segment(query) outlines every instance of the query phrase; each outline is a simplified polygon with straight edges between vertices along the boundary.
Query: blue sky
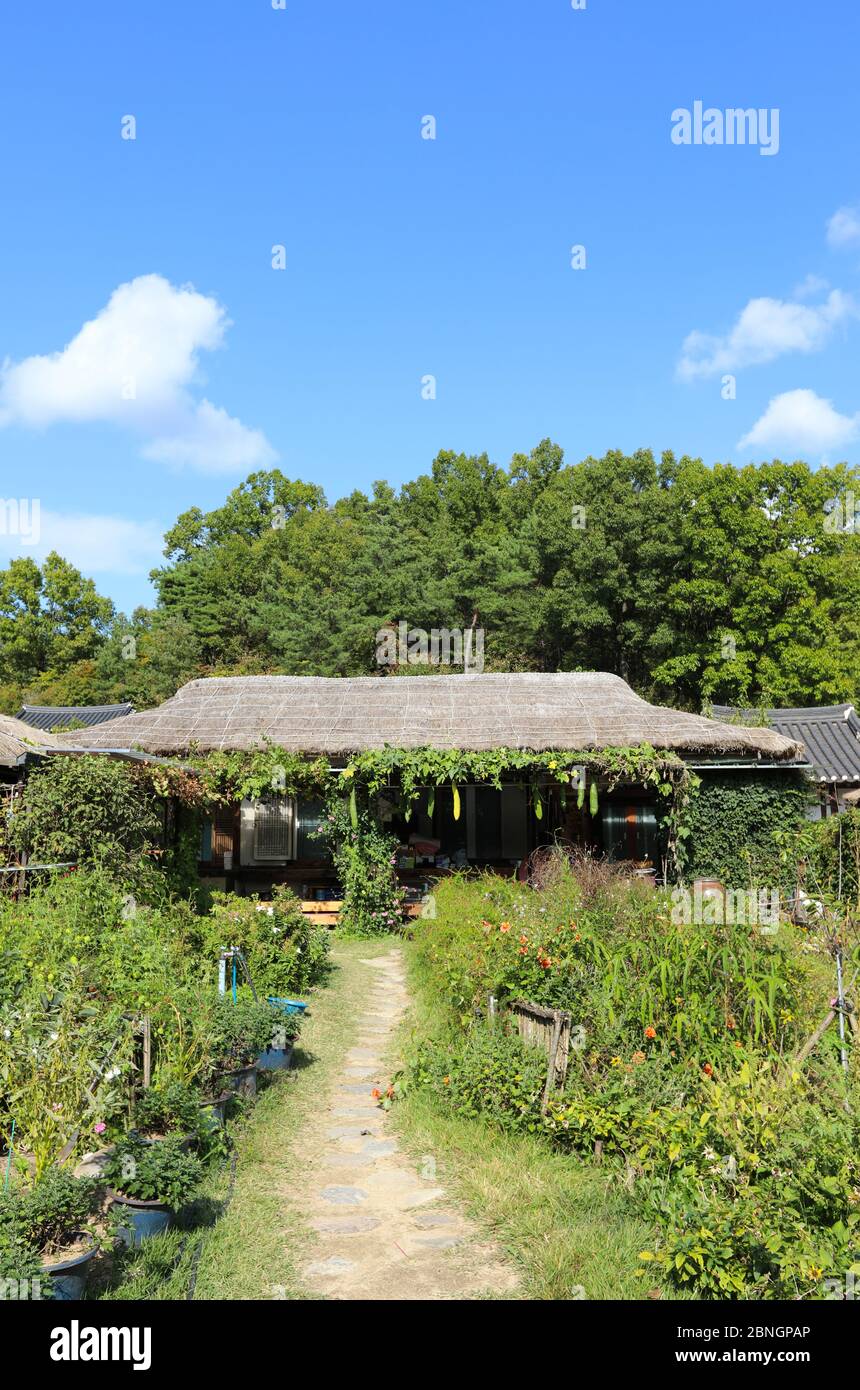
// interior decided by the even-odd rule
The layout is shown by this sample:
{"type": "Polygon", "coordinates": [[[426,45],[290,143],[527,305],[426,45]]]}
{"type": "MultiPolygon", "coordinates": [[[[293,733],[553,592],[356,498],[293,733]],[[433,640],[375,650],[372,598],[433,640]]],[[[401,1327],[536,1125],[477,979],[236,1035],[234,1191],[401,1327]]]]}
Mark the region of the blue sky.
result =
{"type": "Polygon", "coordinates": [[[860,8],[846,0],[724,0],[718,8],[677,0],[588,0],[583,11],[564,0],[285,0],[195,0],[73,4],[51,1],[7,10],[0,54],[0,363],[0,488],[3,496],[41,500],[41,541],[0,534],[0,555],[43,552],[53,542],[124,608],[152,599],[146,573],[159,559],[161,533],[187,506],[213,507],[256,465],[321,483],[330,499],[382,477],[397,485],[427,469],[440,448],[488,452],[497,463],[551,435],[570,459],[642,446],[740,462],[774,456],[857,461],[860,232],[856,79],[860,8]],[[672,112],[698,101],[711,108],[779,109],[779,147],[674,144],[672,112]],[[586,269],[571,269],[571,246],[586,247],[586,269]],[[420,138],[424,116],[436,118],[436,140],[420,138]],[[286,269],[272,269],[272,246],[285,246],[286,269]],[[436,399],[422,399],[422,377],[436,377],[436,399]],[[136,117],[136,139],[120,137],[126,115],[136,117]],[[723,375],[736,377],[736,399],[724,399],[723,375]]]}

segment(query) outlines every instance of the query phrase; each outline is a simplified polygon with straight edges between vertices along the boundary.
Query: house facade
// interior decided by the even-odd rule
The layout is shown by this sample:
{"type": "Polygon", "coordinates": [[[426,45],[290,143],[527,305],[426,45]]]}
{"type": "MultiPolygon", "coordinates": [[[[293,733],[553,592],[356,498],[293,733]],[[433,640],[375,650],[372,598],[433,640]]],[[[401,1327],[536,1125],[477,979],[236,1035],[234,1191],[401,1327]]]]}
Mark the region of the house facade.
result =
{"type": "MultiPolygon", "coordinates": [[[[191,681],[160,707],[59,736],[57,741],[96,751],[127,751],[188,760],[211,751],[246,752],[269,747],[310,760],[324,759],[332,774],[343,774],[353,759],[371,750],[456,750],[474,754],[496,750],[596,754],[609,750],[651,749],[678,756],[705,778],[713,771],[749,778],[781,771],[797,773],[804,761],[800,746],[768,728],[747,728],[648,704],[618,676],[602,673],[527,673],[343,679],[281,676],[224,677],[191,681]]],[[[374,813],[398,843],[397,870],[407,893],[419,896],[432,878],[469,865],[516,875],[535,848],[557,842],[585,847],[660,878],[663,852],[657,794],[648,784],[591,775],[595,790],[587,798],[577,795],[576,778],[565,787],[545,757],[536,772],[503,772],[499,786],[473,776],[458,789],[427,786],[406,811],[395,778],[377,791],[374,813]]],[[[214,883],[241,892],[267,892],[275,883],[286,882],[307,902],[337,900],[336,874],[318,833],[325,810],[323,795],[290,795],[274,786],[271,794],[214,808],[203,824],[199,872],[214,883]]]]}

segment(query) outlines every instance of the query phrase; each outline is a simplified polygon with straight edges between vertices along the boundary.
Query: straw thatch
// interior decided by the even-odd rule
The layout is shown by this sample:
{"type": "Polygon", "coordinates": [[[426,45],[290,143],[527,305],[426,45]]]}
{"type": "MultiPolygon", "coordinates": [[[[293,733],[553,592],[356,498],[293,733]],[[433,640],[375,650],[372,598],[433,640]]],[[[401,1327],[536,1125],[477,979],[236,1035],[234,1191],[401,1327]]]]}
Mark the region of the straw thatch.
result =
{"type": "Polygon", "coordinates": [[[41,752],[55,744],[55,739],[19,720],[5,715],[0,715],[0,766],[15,767],[24,762],[28,754],[41,752]]]}
{"type": "Polygon", "coordinates": [[[801,754],[800,746],[765,728],[724,725],[697,715],[649,705],[617,675],[598,673],[532,674],[528,673],[384,678],[334,678],[267,676],[207,678],[191,681],[157,709],[110,721],[95,728],[56,735],[57,743],[98,749],[139,748],[151,753],[186,754],[191,748],[239,750],[263,746],[267,740],[290,751],[334,756],[391,746],[475,750],[507,747],[535,749],[586,750],[650,743],[653,747],[708,757],[733,757],[793,760],[801,754]]]}

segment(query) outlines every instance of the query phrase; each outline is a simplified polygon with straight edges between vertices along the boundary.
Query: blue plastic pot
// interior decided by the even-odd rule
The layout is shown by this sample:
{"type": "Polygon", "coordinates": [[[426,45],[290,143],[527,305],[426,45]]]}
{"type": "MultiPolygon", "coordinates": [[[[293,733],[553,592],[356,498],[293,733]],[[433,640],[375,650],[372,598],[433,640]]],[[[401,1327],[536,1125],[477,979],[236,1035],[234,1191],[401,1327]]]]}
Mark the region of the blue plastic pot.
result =
{"type": "Polygon", "coordinates": [[[90,1263],[100,1248],[96,1237],[89,1232],[75,1233],[77,1239],[89,1238],[90,1249],[70,1259],[42,1267],[41,1274],[50,1280],[51,1297],[57,1301],[76,1301],[83,1298],[89,1273],[90,1263]]]}
{"type": "Polygon", "coordinates": [[[271,1047],[260,1053],[257,1062],[258,1069],[266,1071],[289,1070],[294,1045],[290,1044],[286,1048],[271,1047]]]}
{"type": "Polygon", "coordinates": [[[285,1014],[304,1013],[308,1007],[307,1003],[286,998],[280,997],[268,997],[268,1002],[285,1014]]]}
{"type": "Polygon", "coordinates": [[[163,1203],[152,1200],[147,1201],[130,1198],[118,1193],[112,1193],[112,1208],[118,1213],[120,1220],[118,1238],[127,1248],[139,1248],[145,1241],[166,1231],[172,1223],[173,1211],[163,1203]]]}

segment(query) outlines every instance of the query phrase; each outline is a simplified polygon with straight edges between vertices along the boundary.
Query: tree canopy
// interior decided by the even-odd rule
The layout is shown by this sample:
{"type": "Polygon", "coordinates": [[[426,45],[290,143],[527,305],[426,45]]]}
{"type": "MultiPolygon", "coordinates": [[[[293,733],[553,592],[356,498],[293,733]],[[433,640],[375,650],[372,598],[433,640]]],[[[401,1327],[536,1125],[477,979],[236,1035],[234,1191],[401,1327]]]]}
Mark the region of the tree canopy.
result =
{"type": "MultiPolygon", "coordinates": [[[[844,464],[813,469],[805,462],[707,466],[695,458],[613,452],[566,466],[560,447],[545,439],[530,454],[516,454],[506,469],[484,456],[441,451],[429,471],[397,490],[382,482],[329,504],[319,486],[287,478],[278,470],[253,473],[210,513],[194,507],[181,515],[165,537],[165,562],[154,574],[158,604],[125,618],[71,565],[52,554],[41,568],[30,559],[15,559],[0,575],[0,695],[7,711],[24,696],[51,704],[130,699],[140,708],[157,703],[195,675],[264,672],[330,675],[376,674],[376,633],[399,621],[424,630],[481,627],[485,634],[485,670],[604,670],[619,673],[649,700],[694,709],[717,703],[799,705],[858,699],[860,683],[860,519],[853,514],[860,473],[844,464]]],[[[395,668],[393,674],[421,674],[433,667],[395,668]]]]}

